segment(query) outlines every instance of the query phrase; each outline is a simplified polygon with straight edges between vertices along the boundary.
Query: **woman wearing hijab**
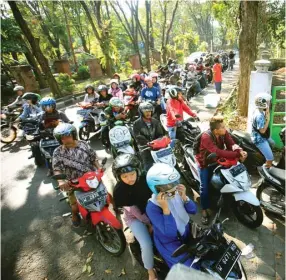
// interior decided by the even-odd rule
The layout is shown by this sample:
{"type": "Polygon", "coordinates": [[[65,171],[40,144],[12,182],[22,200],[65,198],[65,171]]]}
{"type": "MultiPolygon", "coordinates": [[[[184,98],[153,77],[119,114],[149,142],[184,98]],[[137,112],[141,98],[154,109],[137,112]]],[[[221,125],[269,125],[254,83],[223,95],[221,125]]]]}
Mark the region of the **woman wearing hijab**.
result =
{"type": "Polygon", "coordinates": [[[146,176],[141,176],[141,166],[140,162],[134,154],[120,154],[115,160],[112,167],[113,173],[118,182],[115,187],[113,194],[113,198],[115,209],[123,208],[123,219],[134,235],[140,245],[143,264],[149,275],[149,280],[156,280],[157,278],[154,268],[154,261],[153,246],[150,234],[149,233],[152,229],[150,221],[146,215],[145,211],[148,200],[151,196],[151,192],[146,183],[146,176]]]}
{"type": "MultiPolygon", "coordinates": [[[[177,257],[172,257],[173,252],[184,243],[187,243],[190,237],[189,219],[189,214],[194,214],[198,211],[196,205],[186,194],[186,189],[184,185],[180,184],[180,173],[173,167],[163,163],[155,163],[149,170],[147,174],[147,183],[153,194],[147,205],[146,212],[153,226],[153,234],[155,246],[170,268],[181,260],[186,255],[182,255],[177,257]]],[[[190,267],[194,259],[190,257],[184,264],[190,267]]],[[[197,268],[195,264],[192,268],[197,268]]]]}
{"type": "Polygon", "coordinates": [[[123,93],[120,87],[119,88],[119,84],[118,80],[114,79],[111,79],[110,84],[110,88],[108,92],[108,94],[110,94],[114,97],[118,97],[119,99],[123,101],[123,93]]]}

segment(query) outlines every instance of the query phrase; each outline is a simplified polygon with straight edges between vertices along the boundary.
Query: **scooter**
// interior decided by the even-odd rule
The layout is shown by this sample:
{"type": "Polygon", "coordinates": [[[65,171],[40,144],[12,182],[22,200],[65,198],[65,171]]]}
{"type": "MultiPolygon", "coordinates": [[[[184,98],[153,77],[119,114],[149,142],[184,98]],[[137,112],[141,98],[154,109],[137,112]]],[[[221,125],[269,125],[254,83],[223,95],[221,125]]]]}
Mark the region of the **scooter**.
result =
{"type": "Polygon", "coordinates": [[[267,168],[263,165],[264,166],[258,167],[258,171],[261,177],[257,184],[256,183],[257,189],[256,195],[260,202],[262,206],[265,210],[273,213],[285,218],[285,170],[281,169],[275,167],[267,168]]]}
{"type": "MultiPolygon", "coordinates": [[[[231,208],[234,214],[241,223],[251,228],[257,228],[263,223],[263,213],[259,201],[251,191],[250,192],[251,182],[250,177],[245,166],[236,160],[228,160],[221,158],[208,165],[208,168],[213,168],[212,177],[209,186],[209,196],[211,198],[211,203],[216,202],[213,206],[220,209],[224,206],[231,208]]],[[[191,175],[189,180],[192,180],[192,188],[198,193],[200,193],[200,178],[193,153],[193,148],[189,145],[185,145],[183,148],[185,152],[186,165],[189,169],[191,175]]],[[[216,154],[213,153],[208,156],[206,160],[209,161],[216,159],[216,154]]]]}
{"type": "MultiPolygon", "coordinates": [[[[109,208],[111,202],[111,198],[107,191],[107,190],[102,181],[102,177],[104,173],[103,169],[86,173],[81,177],[74,180],[70,180],[69,183],[74,190],[74,192],[77,202],[81,218],[87,221],[95,230],[97,239],[102,247],[109,253],[114,256],[120,256],[125,251],[126,245],[126,241],[122,230],[122,226],[120,222],[109,208]]],[[[66,180],[66,174],[53,175],[53,179],[60,180],[66,180]]]]}
{"type": "Polygon", "coordinates": [[[91,106],[90,103],[85,103],[83,102],[78,104],[82,109],[77,111],[77,113],[80,117],[81,118],[81,122],[79,128],[79,137],[81,140],[88,141],[90,137],[90,133],[95,132],[95,134],[99,134],[101,131],[101,127],[98,118],[99,115],[101,110],[98,109],[91,106]]]}
{"type": "MultiPolygon", "coordinates": [[[[187,244],[183,244],[173,252],[173,257],[183,256],[179,262],[182,264],[190,258],[195,256],[194,260],[190,267],[192,267],[195,263],[199,270],[206,273],[216,279],[237,279],[246,280],[247,276],[244,268],[240,260],[241,251],[233,241],[229,242],[224,236],[223,227],[223,223],[228,220],[228,218],[221,222],[219,220],[220,211],[219,211],[210,227],[205,229],[200,228],[194,223],[190,221],[190,231],[192,234],[188,243],[187,244]]],[[[159,277],[165,278],[169,270],[169,268],[162,257],[154,247],[154,267],[156,270],[159,277]]],[[[140,248],[138,241],[134,237],[134,242],[129,244],[130,251],[132,255],[142,267],[143,265],[140,248]]]]}

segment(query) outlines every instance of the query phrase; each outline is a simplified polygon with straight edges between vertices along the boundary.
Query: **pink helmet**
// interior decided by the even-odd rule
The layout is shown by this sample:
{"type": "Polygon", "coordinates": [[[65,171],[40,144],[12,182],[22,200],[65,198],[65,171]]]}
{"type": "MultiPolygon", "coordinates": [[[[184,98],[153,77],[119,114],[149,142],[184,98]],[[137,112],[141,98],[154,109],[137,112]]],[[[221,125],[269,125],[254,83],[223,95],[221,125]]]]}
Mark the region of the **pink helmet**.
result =
{"type": "Polygon", "coordinates": [[[158,78],[158,73],[151,73],[150,76],[152,78],[158,78]]]}
{"type": "Polygon", "coordinates": [[[149,77],[146,77],[144,81],[147,83],[148,82],[152,82],[152,78],[148,76],[149,77]]]}
{"type": "Polygon", "coordinates": [[[195,66],[193,65],[189,65],[188,70],[191,70],[189,71],[194,70],[195,70],[195,66]]]}

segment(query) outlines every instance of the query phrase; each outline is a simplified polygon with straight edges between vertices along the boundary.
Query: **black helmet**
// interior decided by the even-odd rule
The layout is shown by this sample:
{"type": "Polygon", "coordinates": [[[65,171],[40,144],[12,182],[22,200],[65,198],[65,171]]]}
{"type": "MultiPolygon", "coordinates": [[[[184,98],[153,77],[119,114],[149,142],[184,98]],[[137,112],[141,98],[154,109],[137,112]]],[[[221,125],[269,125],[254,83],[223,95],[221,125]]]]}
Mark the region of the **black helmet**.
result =
{"type": "Polygon", "coordinates": [[[72,124],[66,123],[61,123],[54,129],[53,134],[56,139],[57,139],[60,144],[62,144],[61,138],[63,137],[61,136],[72,136],[74,140],[77,140],[77,132],[76,128],[72,124]]]}
{"type": "Polygon", "coordinates": [[[86,93],[89,87],[90,88],[91,88],[94,93],[94,91],[95,89],[93,85],[89,84],[87,86],[86,84],[85,91],[86,93]]]}
{"type": "Polygon", "coordinates": [[[98,93],[100,93],[100,92],[105,90],[107,93],[108,89],[106,85],[99,85],[97,89],[98,93]]]}
{"type": "Polygon", "coordinates": [[[119,175],[126,173],[134,171],[138,172],[137,173],[137,180],[141,174],[141,164],[139,160],[135,155],[131,154],[119,154],[115,159],[112,166],[112,171],[114,175],[114,176],[117,180],[121,181],[121,176],[119,175]]]}
{"type": "Polygon", "coordinates": [[[154,111],[154,106],[149,102],[143,102],[141,103],[140,104],[138,110],[140,115],[143,116],[144,116],[143,113],[147,111],[151,111],[153,115],[154,111]]]}
{"type": "Polygon", "coordinates": [[[26,100],[30,100],[35,103],[39,101],[40,97],[39,99],[39,95],[31,92],[29,92],[25,93],[22,97],[22,99],[26,100]]]}
{"type": "Polygon", "coordinates": [[[175,86],[171,86],[173,87],[168,88],[167,92],[172,99],[174,99],[178,98],[178,94],[179,92],[183,92],[183,89],[181,87],[175,86]]]}

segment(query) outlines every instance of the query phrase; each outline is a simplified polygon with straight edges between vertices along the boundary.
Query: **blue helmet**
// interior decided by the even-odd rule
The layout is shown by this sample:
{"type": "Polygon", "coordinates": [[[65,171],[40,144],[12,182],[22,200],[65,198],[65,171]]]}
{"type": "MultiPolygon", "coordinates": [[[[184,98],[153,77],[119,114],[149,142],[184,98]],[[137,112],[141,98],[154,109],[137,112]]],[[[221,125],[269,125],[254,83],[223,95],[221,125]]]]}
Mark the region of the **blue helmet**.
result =
{"type": "Polygon", "coordinates": [[[75,127],[71,124],[67,123],[61,123],[54,129],[53,133],[54,137],[58,140],[60,144],[62,144],[61,140],[62,136],[73,136],[74,140],[78,139],[77,138],[77,131],[75,127]]]}
{"type": "Polygon", "coordinates": [[[55,110],[56,106],[56,100],[54,98],[50,97],[43,97],[45,98],[41,99],[40,104],[44,110],[47,107],[53,107],[55,110]]]}
{"type": "Polygon", "coordinates": [[[159,191],[158,191],[157,187],[160,187],[160,189],[169,190],[173,188],[177,185],[179,184],[180,177],[181,177],[179,173],[174,167],[164,163],[155,163],[149,170],[146,177],[147,183],[150,189],[154,194],[158,194],[159,191]]]}

